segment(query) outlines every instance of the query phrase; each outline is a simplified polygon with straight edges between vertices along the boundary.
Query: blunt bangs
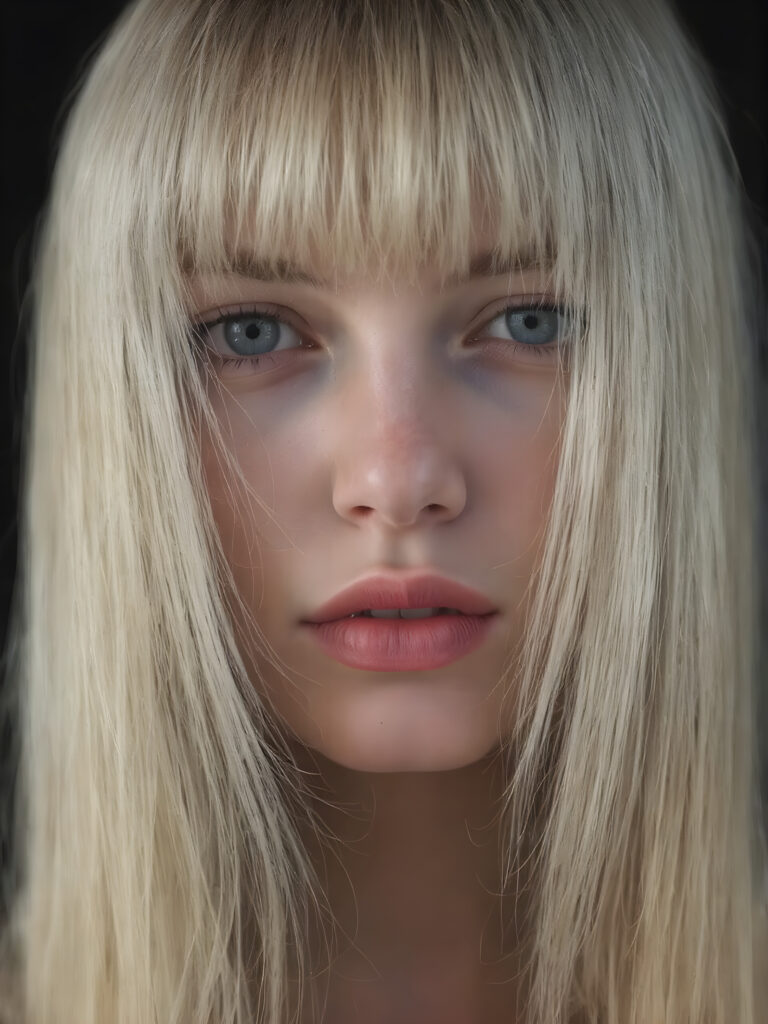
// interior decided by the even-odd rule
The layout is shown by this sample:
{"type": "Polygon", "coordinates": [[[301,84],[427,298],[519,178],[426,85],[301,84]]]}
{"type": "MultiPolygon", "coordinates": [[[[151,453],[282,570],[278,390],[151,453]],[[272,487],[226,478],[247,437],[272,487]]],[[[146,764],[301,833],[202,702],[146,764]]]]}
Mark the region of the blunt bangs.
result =
{"type": "MultiPolygon", "coordinates": [[[[146,36],[141,59],[132,63],[133,81],[122,86],[134,99],[119,145],[136,151],[135,202],[147,211],[160,195],[164,200],[148,220],[175,248],[184,271],[227,272],[246,246],[259,263],[317,265],[340,274],[389,272],[411,278],[428,262],[441,277],[468,271],[473,233],[481,222],[490,225],[499,261],[546,262],[561,255],[562,280],[577,281],[593,250],[617,235],[610,175],[644,174],[643,160],[616,136],[616,109],[591,93],[595,77],[612,77],[603,49],[616,41],[598,38],[583,11],[580,24],[561,11],[543,12],[530,3],[502,9],[488,3],[412,4],[397,0],[385,4],[304,4],[189,3],[177,9],[169,30],[146,36]],[[605,157],[606,144],[617,150],[623,168],[605,157]],[[168,98],[161,108],[150,99],[155,88],[168,98]]],[[[601,93],[614,102],[619,89],[629,104],[634,84],[615,81],[601,93]]],[[[157,21],[168,20],[159,3],[157,21]]]]}

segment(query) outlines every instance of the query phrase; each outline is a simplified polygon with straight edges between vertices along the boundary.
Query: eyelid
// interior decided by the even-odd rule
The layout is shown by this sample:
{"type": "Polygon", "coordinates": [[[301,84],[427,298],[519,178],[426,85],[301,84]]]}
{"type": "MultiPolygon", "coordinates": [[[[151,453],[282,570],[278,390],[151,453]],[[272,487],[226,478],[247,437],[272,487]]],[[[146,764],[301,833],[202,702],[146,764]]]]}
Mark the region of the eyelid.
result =
{"type": "MultiPolygon", "coordinates": [[[[471,323],[482,326],[498,315],[509,310],[536,309],[536,308],[557,309],[563,312],[567,311],[564,303],[558,302],[552,294],[529,294],[507,295],[500,299],[492,301],[481,309],[471,323]]],[[[470,326],[470,330],[476,329],[470,326]]]]}
{"type": "MultiPolygon", "coordinates": [[[[244,315],[258,311],[282,319],[299,331],[312,331],[311,326],[305,318],[290,308],[262,300],[250,301],[212,307],[200,314],[196,313],[190,316],[190,323],[194,329],[211,326],[229,316],[244,315]]],[[[556,308],[566,312],[565,304],[557,302],[553,295],[545,293],[522,293],[514,295],[507,295],[484,305],[471,319],[468,330],[471,331],[484,324],[480,317],[493,317],[493,311],[500,314],[510,309],[537,308],[556,308]]]]}
{"type": "Polygon", "coordinates": [[[299,332],[311,331],[309,323],[299,314],[290,308],[266,301],[256,300],[252,302],[243,302],[230,305],[216,306],[201,314],[194,314],[190,319],[193,328],[198,329],[212,326],[229,317],[251,315],[256,312],[284,321],[299,332]],[[300,321],[301,327],[295,321],[300,321]]]}

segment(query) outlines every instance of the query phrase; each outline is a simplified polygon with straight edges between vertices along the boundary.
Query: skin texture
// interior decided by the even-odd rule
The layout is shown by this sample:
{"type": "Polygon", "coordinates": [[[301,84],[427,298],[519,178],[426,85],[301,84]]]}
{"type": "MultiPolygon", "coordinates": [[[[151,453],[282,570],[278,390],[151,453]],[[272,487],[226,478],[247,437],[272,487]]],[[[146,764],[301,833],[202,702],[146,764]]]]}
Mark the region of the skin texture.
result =
{"type": "MultiPolygon", "coordinates": [[[[540,270],[480,278],[442,289],[427,265],[415,284],[361,274],[317,288],[303,283],[270,283],[242,277],[190,279],[192,320],[205,322],[249,304],[269,303],[288,321],[278,346],[280,363],[213,368],[209,394],[227,444],[252,490],[250,497],[230,481],[208,438],[203,441],[203,462],[216,523],[241,596],[269,644],[272,656],[249,646],[245,656],[257,685],[316,786],[318,812],[334,838],[330,858],[308,834],[306,843],[319,867],[342,934],[341,951],[323,980],[329,982],[327,1020],[454,1022],[509,1020],[515,1004],[519,938],[511,924],[516,904],[501,906],[497,814],[503,781],[494,753],[510,728],[514,705],[498,681],[523,639],[528,585],[536,566],[555,482],[568,374],[558,374],[558,353],[515,352],[502,316],[505,306],[552,299],[547,274],[540,270]],[[343,666],[322,653],[299,621],[355,579],[397,569],[435,571],[479,589],[501,610],[490,636],[478,650],[441,669],[418,672],[368,672],[343,666]],[[496,338],[498,350],[482,350],[482,340],[496,338]]],[[[230,354],[222,326],[211,328],[208,344],[230,354]]],[[[488,237],[476,236],[472,254],[490,249],[488,237]]]]}

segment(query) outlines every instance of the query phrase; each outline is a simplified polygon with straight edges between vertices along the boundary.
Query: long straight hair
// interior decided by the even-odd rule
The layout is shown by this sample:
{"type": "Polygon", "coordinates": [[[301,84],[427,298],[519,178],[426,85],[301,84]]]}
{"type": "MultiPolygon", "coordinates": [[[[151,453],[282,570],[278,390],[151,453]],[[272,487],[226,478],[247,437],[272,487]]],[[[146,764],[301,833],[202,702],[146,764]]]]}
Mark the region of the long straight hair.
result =
{"type": "Polygon", "coordinates": [[[757,1024],[766,894],[765,839],[759,816],[755,727],[758,599],[753,371],[756,309],[742,193],[715,91],[696,51],[661,0],[139,0],[126,9],[88,70],[66,122],[36,259],[24,455],[20,574],[7,683],[18,700],[21,738],[16,854],[20,887],[4,936],[20,1019],[35,1024],[283,1024],[302,1000],[306,921],[324,902],[299,835],[310,805],[243,660],[233,625],[234,584],[213,521],[200,463],[201,423],[227,456],[189,338],[186,279],[190,270],[226,270],[246,233],[256,258],[274,262],[318,257],[343,274],[362,268],[412,275],[427,262],[442,274],[466,270],[478,199],[495,224],[497,253],[551,259],[557,296],[585,313],[583,333],[572,352],[558,477],[522,651],[501,680],[516,700],[505,799],[505,861],[512,879],[522,836],[534,837],[528,1019],[536,1024],[757,1024]]]}

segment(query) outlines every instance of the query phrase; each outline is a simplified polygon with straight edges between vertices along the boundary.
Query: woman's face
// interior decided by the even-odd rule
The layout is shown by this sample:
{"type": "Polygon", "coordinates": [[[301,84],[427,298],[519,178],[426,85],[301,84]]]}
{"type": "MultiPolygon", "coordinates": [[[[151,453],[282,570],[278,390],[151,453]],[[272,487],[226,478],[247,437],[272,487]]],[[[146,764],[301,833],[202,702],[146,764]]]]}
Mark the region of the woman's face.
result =
{"type": "MultiPolygon", "coordinates": [[[[209,323],[231,313],[231,320],[209,327],[204,342],[221,356],[246,359],[239,364],[212,362],[210,398],[228,448],[241,468],[252,498],[227,473],[208,438],[203,441],[203,462],[215,519],[242,600],[260,628],[279,668],[260,651],[243,650],[255,683],[291,736],[337,763],[359,771],[425,771],[461,768],[490,754],[511,727],[500,674],[522,641],[528,585],[536,565],[556,476],[567,376],[558,374],[557,335],[565,320],[529,307],[553,302],[546,271],[532,269],[439,284],[427,265],[416,284],[357,276],[337,281],[267,281],[245,276],[192,279],[193,320],[209,323]],[[451,654],[414,641],[438,667],[401,668],[395,663],[329,651],[306,620],[343,589],[370,576],[411,577],[419,573],[437,574],[479,591],[495,610],[475,647],[451,654]],[[530,312],[504,315],[509,307],[528,307],[530,312]]],[[[414,630],[413,623],[362,619],[352,629],[414,630]]],[[[479,238],[471,256],[479,257],[491,247],[479,238]]],[[[300,269],[323,278],[320,266],[300,269]]]]}

